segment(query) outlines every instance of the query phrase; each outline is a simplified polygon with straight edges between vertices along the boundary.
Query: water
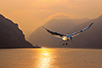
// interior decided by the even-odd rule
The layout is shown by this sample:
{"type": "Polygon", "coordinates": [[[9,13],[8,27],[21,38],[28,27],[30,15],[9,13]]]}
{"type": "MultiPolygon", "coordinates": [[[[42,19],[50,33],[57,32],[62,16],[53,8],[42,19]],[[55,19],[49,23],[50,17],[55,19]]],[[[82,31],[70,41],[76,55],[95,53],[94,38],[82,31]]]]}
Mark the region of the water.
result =
{"type": "Polygon", "coordinates": [[[77,49],[61,48],[54,48],[42,49],[38,48],[40,49],[0,49],[0,68],[102,68],[102,51],[101,49],[97,50],[99,49],[77,49]]]}

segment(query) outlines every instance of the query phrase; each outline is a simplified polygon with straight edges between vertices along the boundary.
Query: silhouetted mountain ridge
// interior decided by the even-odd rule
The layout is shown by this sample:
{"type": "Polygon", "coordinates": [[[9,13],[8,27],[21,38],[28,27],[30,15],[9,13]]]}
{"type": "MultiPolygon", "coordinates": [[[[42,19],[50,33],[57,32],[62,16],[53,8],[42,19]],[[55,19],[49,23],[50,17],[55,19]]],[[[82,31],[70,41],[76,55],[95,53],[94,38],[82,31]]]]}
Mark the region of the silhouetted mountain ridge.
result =
{"type": "MultiPolygon", "coordinates": [[[[49,21],[43,25],[43,26],[52,31],[53,31],[66,34],[70,34],[72,29],[74,28],[81,23],[83,23],[89,20],[90,19],[72,19],[74,20],[70,19],[53,19],[49,21]]],[[[46,31],[46,30],[41,27],[38,28],[38,29],[33,32],[30,36],[29,41],[33,44],[37,44],[42,46],[51,47],[62,47],[62,40],[58,38],[53,37],[53,36],[46,31]]]]}
{"type": "Polygon", "coordinates": [[[102,15],[101,15],[96,19],[102,19],[102,15]]]}
{"type": "MultiPolygon", "coordinates": [[[[79,29],[82,29],[86,27],[91,23],[93,22],[94,23],[92,27],[86,31],[81,33],[81,34],[73,38],[72,42],[69,41],[68,46],[64,46],[66,47],[75,48],[98,48],[102,49],[102,40],[101,42],[102,34],[102,29],[101,31],[102,27],[102,15],[98,17],[98,18],[90,20],[84,21],[68,20],[63,19],[62,21],[61,19],[59,20],[60,19],[50,21],[45,24],[44,26],[53,31],[59,32],[61,33],[65,33],[66,35],[66,31],[68,34],[81,30],[79,29]],[[78,21],[80,22],[79,24],[78,21]],[[76,23],[77,22],[77,25],[76,23]]],[[[39,28],[32,33],[30,37],[30,42],[34,44],[33,42],[35,41],[35,43],[36,43],[43,46],[50,47],[63,47],[63,41],[60,39],[54,37],[41,27],[39,28]]]]}
{"type": "Polygon", "coordinates": [[[18,24],[14,23],[10,20],[6,18],[2,15],[0,13],[0,48],[20,48],[20,47],[24,48],[22,47],[27,48],[25,47],[29,48],[27,47],[33,47],[32,44],[25,40],[25,37],[22,31],[18,28],[18,24]]]}
{"type": "Polygon", "coordinates": [[[88,30],[82,33],[77,37],[73,38],[72,48],[73,47],[84,48],[82,47],[87,48],[102,48],[102,44],[101,40],[102,36],[102,29],[101,31],[102,27],[102,14],[101,16],[95,19],[89,21],[80,25],[71,31],[77,31],[77,30],[86,26],[92,22],[94,23],[92,27],[88,30]]]}

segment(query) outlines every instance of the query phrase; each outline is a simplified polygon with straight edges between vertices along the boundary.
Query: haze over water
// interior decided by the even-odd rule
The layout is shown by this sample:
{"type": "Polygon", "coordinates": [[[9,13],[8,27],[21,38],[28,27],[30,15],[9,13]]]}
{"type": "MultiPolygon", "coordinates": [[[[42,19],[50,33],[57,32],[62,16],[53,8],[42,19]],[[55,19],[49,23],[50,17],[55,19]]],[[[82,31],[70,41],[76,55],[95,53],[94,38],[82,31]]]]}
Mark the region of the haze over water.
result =
{"type": "Polygon", "coordinates": [[[44,48],[40,48],[38,49],[0,49],[0,68],[102,68],[102,50],[100,49],[78,49],[62,48],[47,48],[49,49],[44,48]]]}

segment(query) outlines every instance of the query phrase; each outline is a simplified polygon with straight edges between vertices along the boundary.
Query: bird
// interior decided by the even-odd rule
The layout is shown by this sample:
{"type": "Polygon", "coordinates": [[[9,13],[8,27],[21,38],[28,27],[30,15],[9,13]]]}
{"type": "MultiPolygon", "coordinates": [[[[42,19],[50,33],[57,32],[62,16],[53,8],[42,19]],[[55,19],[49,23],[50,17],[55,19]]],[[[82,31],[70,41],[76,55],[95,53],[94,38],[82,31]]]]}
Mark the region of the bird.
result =
{"type": "MultiPolygon", "coordinates": [[[[90,25],[85,28],[71,34],[64,34],[52,31],[48,29],[43,26],[42,27],[48,32],[54,36],[57,37],[61,38],[63,41],[70,41],[71,40],[72,42],[73,37],[77,36],[82,32],[83,32],[90,28],[93,24],[92,22],[90,25]]],[[[67,46],[67,43],[66,44],[67,46]]],[[[64,45],[64,44],[63,43],[63,45],[64,45]]]]}

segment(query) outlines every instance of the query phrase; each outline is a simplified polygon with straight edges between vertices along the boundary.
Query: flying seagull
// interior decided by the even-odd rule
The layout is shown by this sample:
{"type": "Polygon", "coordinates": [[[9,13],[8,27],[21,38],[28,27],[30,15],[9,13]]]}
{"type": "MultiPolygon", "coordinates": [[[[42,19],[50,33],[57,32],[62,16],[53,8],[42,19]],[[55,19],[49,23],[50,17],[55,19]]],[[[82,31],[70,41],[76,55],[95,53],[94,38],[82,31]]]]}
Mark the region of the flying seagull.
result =
{"type": "MultiPolygon", "coordinates": [[[[93,24],[92,22],[90,25],[85,28],[78,31],[74,33],[70,34],[64,34],[56,32],[49,30],[43,26],[42,26],[46,31],[47,29],[47,33],[48,32],[56,37],[58,37],[65,41],[69,41],[73,39],[72,38],[78,35],[82,32],[85,31],[90,28],[93,24]]],[[[67,46],[67,43],[66,44],[67,46]]]]}

